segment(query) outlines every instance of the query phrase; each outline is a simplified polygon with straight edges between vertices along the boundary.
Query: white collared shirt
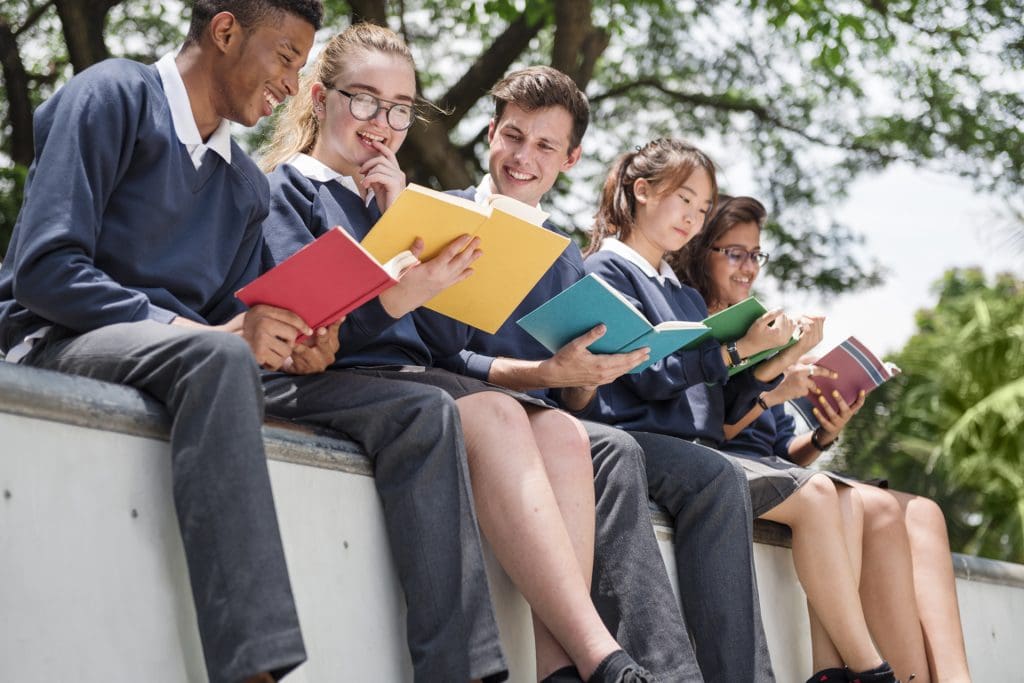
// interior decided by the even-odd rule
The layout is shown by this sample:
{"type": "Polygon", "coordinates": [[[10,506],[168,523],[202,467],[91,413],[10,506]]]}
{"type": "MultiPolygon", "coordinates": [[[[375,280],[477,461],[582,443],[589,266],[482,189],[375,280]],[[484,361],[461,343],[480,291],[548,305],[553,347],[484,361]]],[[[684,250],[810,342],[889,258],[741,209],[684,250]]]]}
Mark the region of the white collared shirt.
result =
{"type": "MultiPolygon", "coordinates": [[[[284,162],[292,166],[304,176],[312,180],[325,183],[333,181],[338,182],[341,186],[360,197],[361,193],[353,177],[339,173],[314,157],[303,153],[298,153],[284,162]]],[[[364,203],[368,207],[375,195],[372,189],[367,191],[364,203]]]]}
{"type": "Polygon", "coordinates": [[[608,251],[617,254],[638,267],[650,278],[657,280],[660,285],[664,285],[667,280],[676,286],[680,288],[681,284],[672,268],[665,260],[661,260],[659,269],[655,270],[651,263],[630,246],[613,237],[605,237],[602,241],[599,251],[608,251]]]}
{"type": "Polygon", "coordinates": [[[231,144],[230,121],[223,119],[218,127],[204,143],[202,139],[192,111],[188,94],[183,80],[175,62],[175,53],[171,52],[164,55],[156,64],[169,105],[174,129],[179,141],[185,146],[196,169],[199,169],[206,151],[210,148],[229,164],[231,163],[231,144]]]}

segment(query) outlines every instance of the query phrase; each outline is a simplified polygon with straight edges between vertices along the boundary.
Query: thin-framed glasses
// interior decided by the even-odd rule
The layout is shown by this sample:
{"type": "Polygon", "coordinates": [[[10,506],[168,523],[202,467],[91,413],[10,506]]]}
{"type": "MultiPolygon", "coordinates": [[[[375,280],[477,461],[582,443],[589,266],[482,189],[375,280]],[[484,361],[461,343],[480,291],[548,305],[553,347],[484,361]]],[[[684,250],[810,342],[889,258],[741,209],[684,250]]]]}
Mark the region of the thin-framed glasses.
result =
{"type": "Polygon", "coordinates": [[[414,121],[414,111],[412,105],[383,100],[369,93],[353,93],[337,88],[330,88],[349,98],[349,111],[357,119],[364,121],[373,119],[381,109],[385,109],[387,124],[396,131],[404,131],[411,127],[414,121]],[[385,106],[381,103],[386,103],[392,106],[385,106]]]}
{"type": "Polygon", "coordinates": [[[760,267],[764,266],[768,262],[770,255],[759,250],[749,251],[741,247],[736,246],[718,247],[713,246],[708,248],[713,252],[725,254],[730,264],[735,267],[741,266],[748,259],[760,267]]]}

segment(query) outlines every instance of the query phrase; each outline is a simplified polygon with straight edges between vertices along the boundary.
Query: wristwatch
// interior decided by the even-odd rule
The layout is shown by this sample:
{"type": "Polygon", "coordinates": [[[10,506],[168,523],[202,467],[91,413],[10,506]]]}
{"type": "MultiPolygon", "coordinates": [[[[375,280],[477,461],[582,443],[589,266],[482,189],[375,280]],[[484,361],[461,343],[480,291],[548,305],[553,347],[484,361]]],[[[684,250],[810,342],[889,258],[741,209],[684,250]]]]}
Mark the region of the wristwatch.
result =
{"type": "Polygon", "coordinates": [[[732,341],[727,344],[726,349],[733,367],[740,365],[744,361],[740,354],[737,347],[736,341],[732,341]]]}
{"type": "Polygon", "coordinates": [[[766,402],[763,395],[759,395],[757,398],[757,404],[761,407],[763,411],[768,411],[770,408],[766,402]]]}
{"type": "Polygon", "coordinates": [[[810,441],[812,446],[819,451],[823,452],[829,449],[839,439],[835,439],[826,444],[822,445],[818,438],[818,432],[820,428],[814,430],[811,435],[810,441]]]}

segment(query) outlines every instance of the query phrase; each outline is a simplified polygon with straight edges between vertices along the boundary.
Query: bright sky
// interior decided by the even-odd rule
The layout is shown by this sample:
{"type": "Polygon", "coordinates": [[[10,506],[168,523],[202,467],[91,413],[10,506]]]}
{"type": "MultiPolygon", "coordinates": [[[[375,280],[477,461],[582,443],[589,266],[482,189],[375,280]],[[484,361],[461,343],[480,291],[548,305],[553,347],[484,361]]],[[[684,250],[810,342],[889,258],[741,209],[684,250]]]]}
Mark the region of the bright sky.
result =
{"type": "Polygon", "coordinates": [[[999,229],[1001,205],[995,198],[975,193],[967,180],[904,166],[895,166],[880,174],[860,178],[851,188],[848,199],[838,208],[837,218],[865,236],[864,252],[878,259],[888,272],[883,286],[862,292],[842,295],[824,304],[820,298],[794,293],[772,294],[766,305],[781,305],[791,310],[820,311],[828,316],[821,351],[825,351],[852,334],[880,355],[899,350],[916,329],[914,315],[918,309],[932,307],[937,299],[930,287],[950,267],[982,266],[988,275],[1009,270],[1024,278],[1024,253],[1007,248],[1005,228],[999,229]]]}

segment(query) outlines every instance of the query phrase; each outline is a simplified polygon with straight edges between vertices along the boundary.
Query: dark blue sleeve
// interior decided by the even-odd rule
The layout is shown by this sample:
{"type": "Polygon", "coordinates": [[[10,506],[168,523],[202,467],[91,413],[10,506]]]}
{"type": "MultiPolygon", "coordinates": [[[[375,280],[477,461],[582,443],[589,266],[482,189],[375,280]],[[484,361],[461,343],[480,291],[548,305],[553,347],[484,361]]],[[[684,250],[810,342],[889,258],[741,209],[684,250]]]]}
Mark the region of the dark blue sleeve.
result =
{"type": "Polygon", "coordinates": [[[753,368],[749,368],[730,377],[723,388],[723,396],[726,412],[724,420],[725,424],[734,424],[743,418],[756,404],[757,398],[761,393],[772,390],[784,379],[782,374],[768,382],[762,382],[753,375],[753,368]]]}
{"type": "Polygon", "coordinates": [[[146,294],[123,286],[95,265],[94,260],[104,212],[110,197],[129,166],[145,99],[143,81],[126,71],[123,79],[110,78],[105,70],[93,69],[70,80],[58,95],[38,109],[34,124],[36,152],[30,189],[25,196],[20,219],[22,226],[13,277],[14,296],[20,304],[38,316],[80,333],[112,324],[148,320],[170,323],[178,314],[152,304],[146,294]]]}
{"type": "Polygon", "coordinates": [[[796,436],[796,423],[794,418],[786,412],[784,405],[780,404],[772,407],[771,411],[775,420],[776,426],[776,438],[774,444],[774,450],[775,454],[782,458],[789,460],[791,457],[789,450],[792,443],[796,436]]]}
{"type": "MultiPolygon", "coordinates": [[[[628,385],[637,396],[648,401],[666,400],[678,397],[690,387],[699,383],[724,383],[727,377],[727,371],[721,356],[719,344],[713,340],[708,340],[695,349],[673,353],[638,374],[626,374],[618,380],[628,385]]],[[[589,259],[586,263],[588,272],[593,272],[599,275],[641,311],[646,312],[632,281],[612,261],[589,259]]]]}
{"type": "MultiPolygon", "coordinates": [[[[315,185],[291,167],[284,165],[271,174],[271,195],[269,215],[264,222],[263,228],[270,264],[276,265],[333,227],[328,219],[315,185]]],[[[377,338],[382,332],[397,321],[385,312],[378,296],[349,314],[339,330],[340,350],[345,353],[358,351],[377,338]]]]}

